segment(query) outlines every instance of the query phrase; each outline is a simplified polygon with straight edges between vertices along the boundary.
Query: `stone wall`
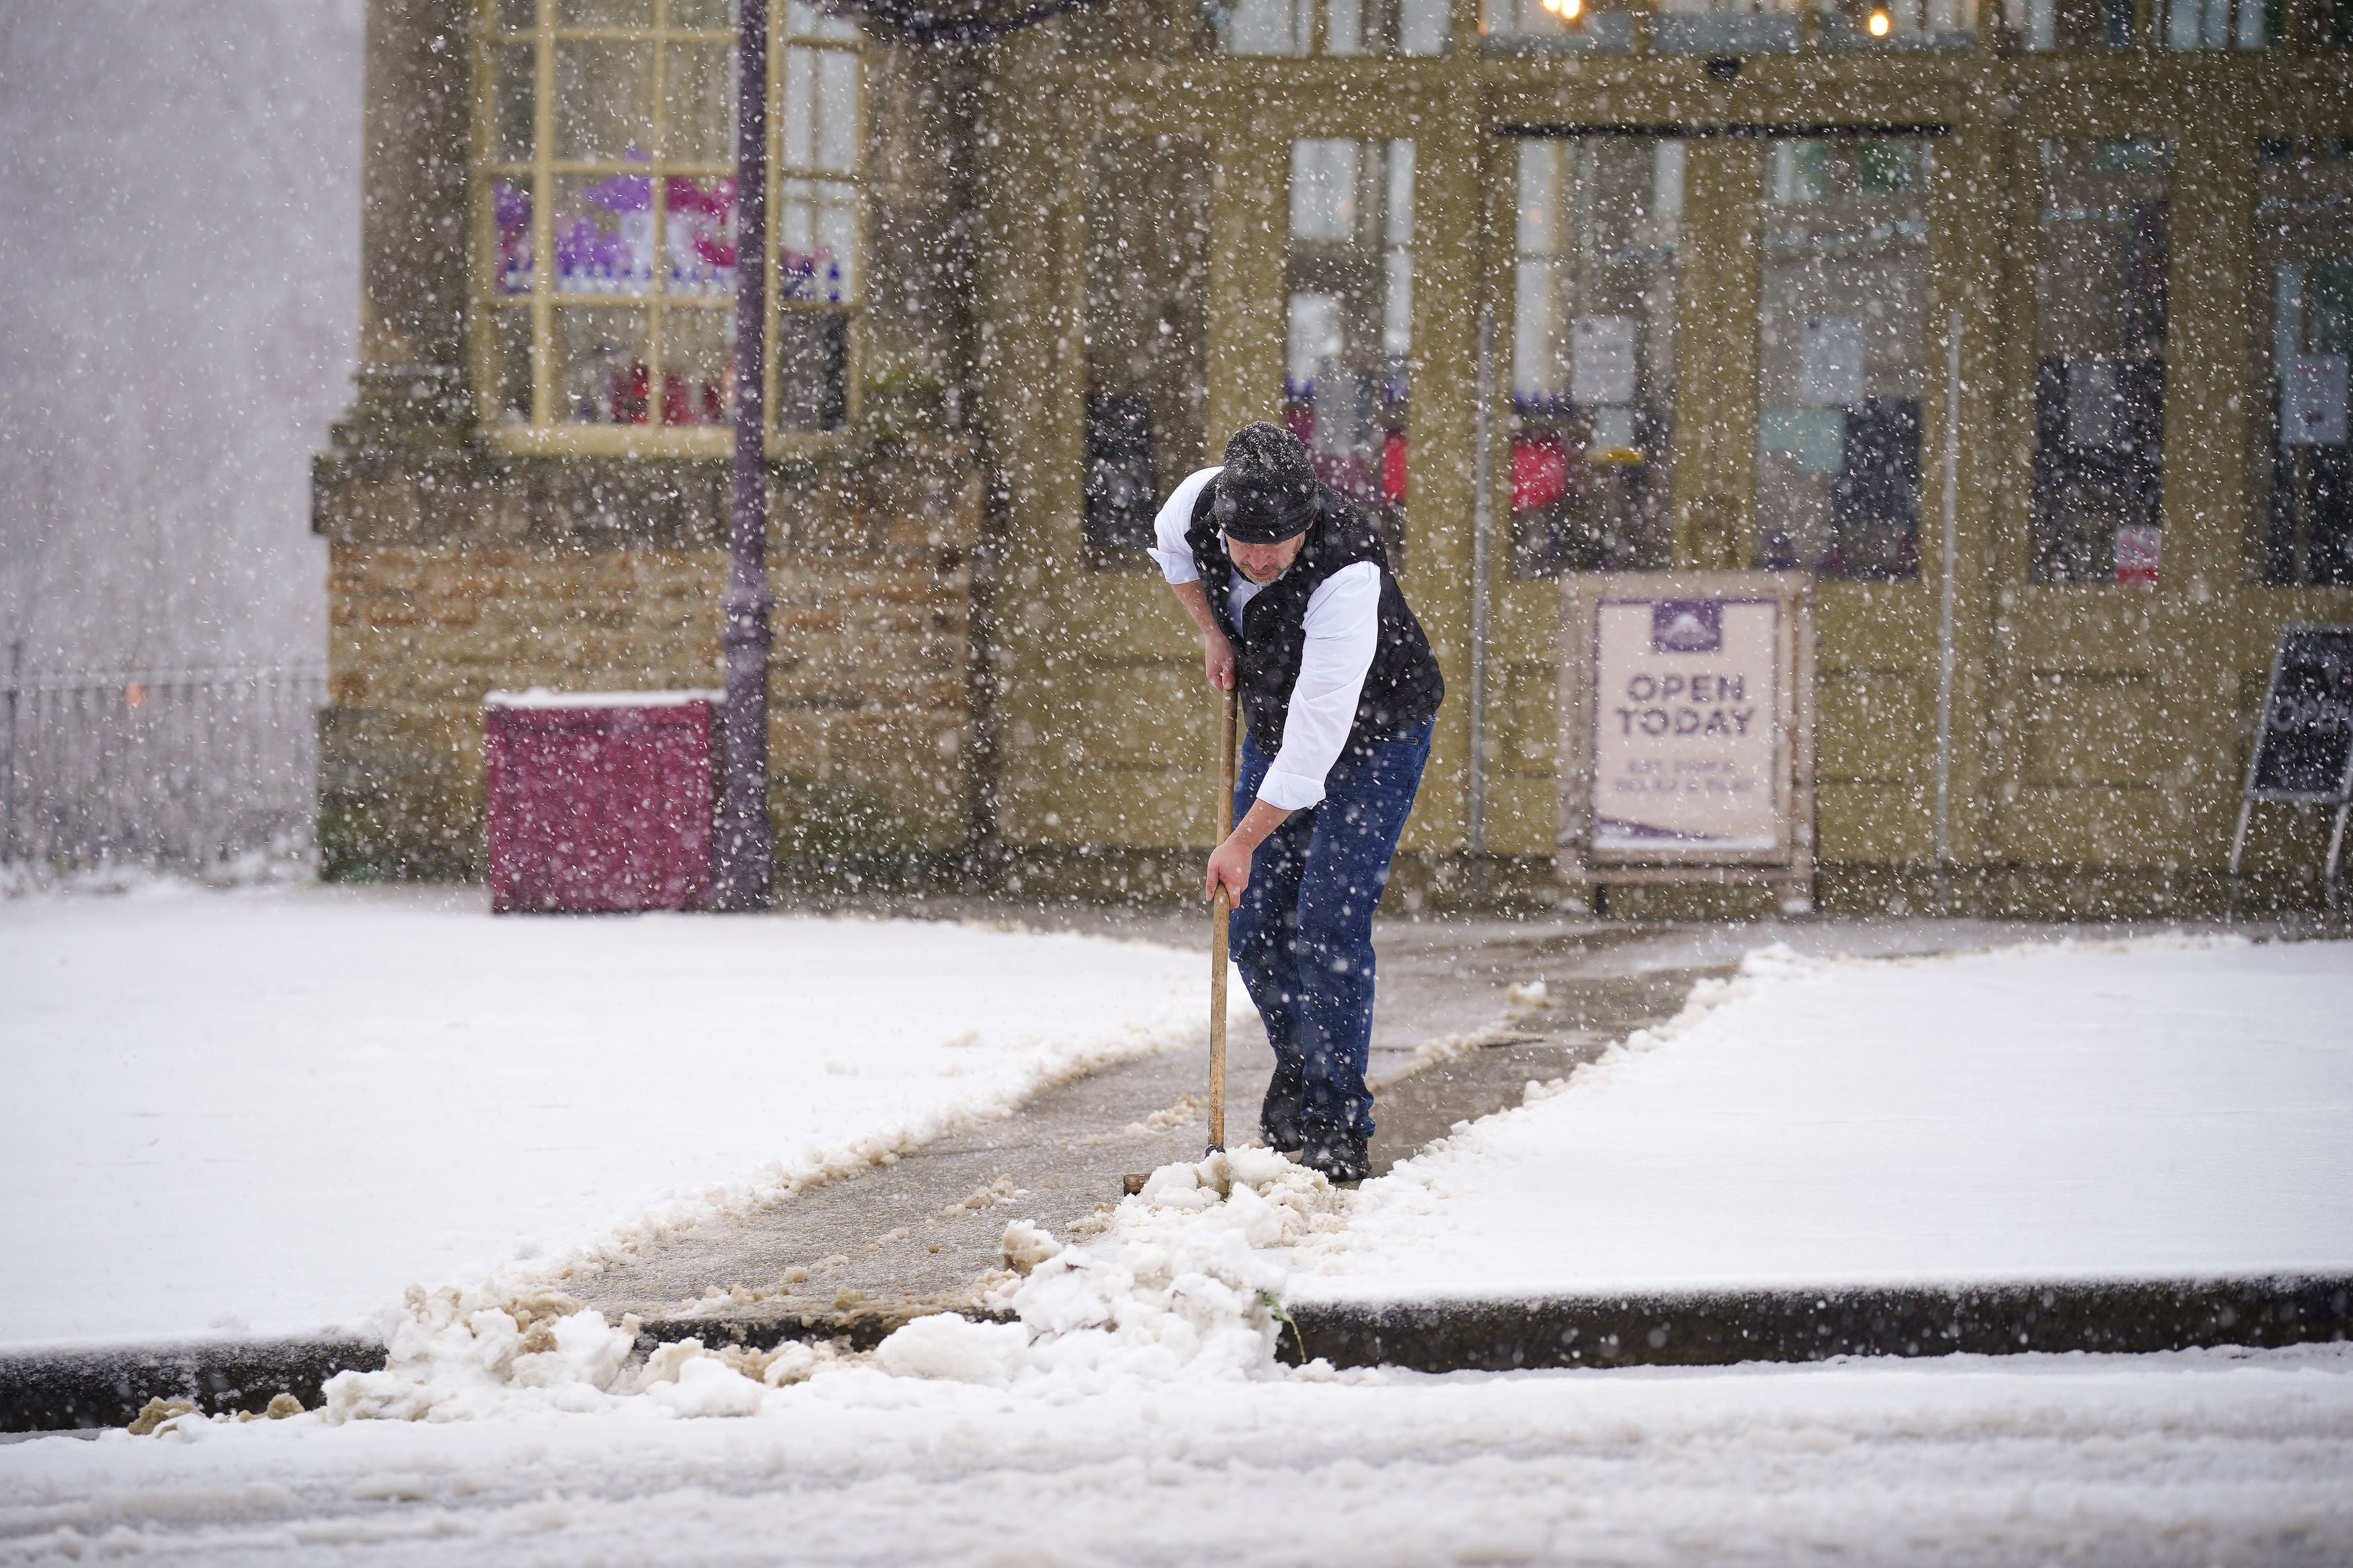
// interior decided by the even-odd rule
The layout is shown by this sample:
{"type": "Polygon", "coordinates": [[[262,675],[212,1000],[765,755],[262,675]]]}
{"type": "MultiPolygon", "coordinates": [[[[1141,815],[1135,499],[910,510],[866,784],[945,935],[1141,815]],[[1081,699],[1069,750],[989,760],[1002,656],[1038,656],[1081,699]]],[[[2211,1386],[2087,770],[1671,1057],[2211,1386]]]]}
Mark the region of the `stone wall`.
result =
{"type": "MultiPolygon", "coordinates": [[[[327,875],[350,878],[477,876],[481,856],[481,700],[491,689],[676,689],[721,684],[718,597],[727,568],[718,524],[724,477],[717,465],[675,465],[651,491],[642,467],[596,482],[595,464],[482,464],[480,471],[364,459],[322,466],[317,492],[321,528],[330,537],[330,704],[321,717],[321,842],[327,875]]],[[[944,853],[962,847],[973,828],[972,570],[980,521],[980,484],[968,455],[951,447],[877,454],[780,475],[772,504],[771,580],[776,600],[770,704],[772,805],[786,860],[944,853]]]]}

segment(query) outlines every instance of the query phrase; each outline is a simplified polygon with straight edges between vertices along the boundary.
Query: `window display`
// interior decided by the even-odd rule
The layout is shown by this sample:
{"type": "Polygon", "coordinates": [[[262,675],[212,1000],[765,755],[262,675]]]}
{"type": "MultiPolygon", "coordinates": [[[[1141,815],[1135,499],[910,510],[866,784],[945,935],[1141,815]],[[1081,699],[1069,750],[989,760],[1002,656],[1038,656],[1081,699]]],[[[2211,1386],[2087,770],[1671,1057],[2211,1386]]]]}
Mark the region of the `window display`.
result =
{"type": "Polygon", "coordinates": [[[1373,515],[1393,552],[1402,548],[1408,499],[1408,416],[1411,335],[1414,145],[1409,140],[1311,139],[1292,143],[1286,283],[1287,334],[1283,421],[1307,446],[1320,479],[1373,515]]]}
{"type": "MultiPolygon", "coordinates": [[[[732,7],[722,0],[494,0],[477,140],[490,162],[481,183],[486,304],[484,410],[504,426],[543,429],[586,426],[708,426],[726,424],[732,404],[738,194],[733,176],[735,68],[732,7]],[[515,363],[539,343],[547,363],[515,363]]],[[[856,27],[804,4],[778,6],[771,71],[776,95],[772,303],[781,316],[817,311],[835,322],[786,322],[776,328],[779,383],[771,415],[779,430],[838,430],[849,418],[849,315],[859,301],[860,68],[856,27]]]]}
{"type": "Polygon", "coordinates": [[[1670,494],[1674,397],[1674,350],[1683,145],[1673,139],[1611,137],[1525,141],[1519,144],[1509,463],[1512,564],[1522,574],[1664,567],[1672,552],[1670,494]]]}
{"type": "Polygon", "coordinates": [[[1447,0],[1236,0],[1209,7],[1214,31],[1225,52],[1239,55],[1280,56],[1393,54],[1431,56],[1446,53],[1451,20],[1447,0]]]}
{"type": "Polygon", "coordinates": [[[2169,219],[2169,146],[2162,141],[2063,138],[2041,143],[2035,291],[2035,427],[2032,490],[2034,578],[2042,582],[2152,584],[2158,574],[2169,219]]]}
{"type": "Polygon", "coordinates": [[[1757,564],[1768,569],[1798,568],[1834,577],[1901,578],[1917,574],[1925,305],[1927,281],[1929,147],[1924,140],[1791,139],[1770,144],[1761,226],[1757,489],[1757,564]]]}
{"type": "Polygon", "coordinates": [[[2255,234],[2257,404],[2251,456],[2252,536],[2262,580],[2275,584],[2353,585],[2353,443],[2348,443],[2348,363],[2353,363],[2353,142],[2342,140],[2270,141],[2259,144],[2255,234]]]}

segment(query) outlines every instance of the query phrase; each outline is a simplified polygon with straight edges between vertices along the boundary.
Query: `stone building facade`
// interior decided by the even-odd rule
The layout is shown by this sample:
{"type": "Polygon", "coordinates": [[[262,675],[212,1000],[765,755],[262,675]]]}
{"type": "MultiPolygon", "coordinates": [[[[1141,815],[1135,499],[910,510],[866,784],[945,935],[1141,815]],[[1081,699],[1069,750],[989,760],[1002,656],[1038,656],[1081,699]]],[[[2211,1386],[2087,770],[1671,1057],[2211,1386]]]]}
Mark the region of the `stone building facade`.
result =
{"type": "MultiPolygon", "coordinates": [[[[481,300],[467,240],[481,182],[469,132],[482,31],[503,18],[466,0],[386,0],[371,7],[362,390],[314,469],[313,528],[330,541],[330,691],[322,723],[320,845],[330,877],[468,877],[481,869],[481,700],[492,689],[677,689],[718,686],[728,470],[713,430],[628,429],[609,425],[517,443],[480,397],[481,300]],[[639,450],[614,449],[613,436],[644,437],[639,450]]],[[[770,558],[776,639],[770,691],[771,802],[781,856],[799,861],[951,860],[968,850],[984,802],[974,696],[975,584],[984,533],[984,475],[965,402],[971,327],[965,285],[971,68],[954,53],[862,43],[866,292],[891,304],[863,314],[857,419],[812,437],[779,439],[772,455],[770,558]]]]}
{"type": "MultiPolygon", "coordinates": [[[[1135,0],[955,11],[871,2],[836,15],[785,5],[778,47],[813,62],[781,88],[777,353],[799,381],[770,444],[778,629],[770,744],[782,842],[803,858],[948,861],[1133,892],[1170,888],[1211,834],[1213,753],[1192,640],[1138,550],[1153,500],[1245,419],[1286,419],[1386,528],[1451,684],[1398,896],[1445,898],[1476,884],[1545,898],[1556,828],[1561,576],[1595,570],[1776,568],[1815,578],[1819,892],[1826,907],[2114,913],[2214,907],[2270,652],[2285,625],[2353,622],[2353,481],[2343,367],[2353,351],[2353,15],[2333,0],[1135,0]],[[1939,533],[1953,537],[1950,716],[1939,726],[1939,533]],[[823,83],[855,51],[859,107],[828,121],[823,83]],[[1486,693],[1475,755],[1467,694],[1486,693]]],[[[317,468],[317,528],[332,542],[332,703],[323,718],[322,826],[330,869],[364,875],[467,872],[479,856],[479,699],[492,687],[710,686],[715,670],[724,448],[708,353],[710,288],[675,241],[721,235],[724,172],[666,134],[726,26],[720,0],[373,0],[361,395],[317,468]]],[[[2312,902],[2322,822],[2284,808],[2258,822],[2250,888],[2258,902],[2312,902]]],[[[1731,890],[1625,907],[1741,909],[1731,890]]]]}

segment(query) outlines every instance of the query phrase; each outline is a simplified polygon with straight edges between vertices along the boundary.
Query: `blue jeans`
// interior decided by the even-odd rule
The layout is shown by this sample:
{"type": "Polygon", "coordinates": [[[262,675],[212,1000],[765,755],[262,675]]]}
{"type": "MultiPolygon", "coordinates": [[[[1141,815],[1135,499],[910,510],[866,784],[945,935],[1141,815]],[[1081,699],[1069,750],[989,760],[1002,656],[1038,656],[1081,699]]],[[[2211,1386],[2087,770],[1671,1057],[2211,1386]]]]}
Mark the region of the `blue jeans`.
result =
{"type": "MultiPolygon", "coordinates": [[[[1365,1084],[1377,976],[1370,922],[1389,875],[1391,860],[1430,753],[1432,723],[1426,721],[1402,737],[1348,746],[1326,777],[1324,799],[1314,808],[1293,814],[1259,847],[1229,928],[1232,957],[1264,1022],[1275,1059],[1274,1094],[1299,1096],[1301,1131],[1310,1146],[1372,1135],[1372,1095],[1365,1084]]],[[[1245,736],[1234,806],[1237,819],[1252,803],[1272,759],[1245,736]]]]}

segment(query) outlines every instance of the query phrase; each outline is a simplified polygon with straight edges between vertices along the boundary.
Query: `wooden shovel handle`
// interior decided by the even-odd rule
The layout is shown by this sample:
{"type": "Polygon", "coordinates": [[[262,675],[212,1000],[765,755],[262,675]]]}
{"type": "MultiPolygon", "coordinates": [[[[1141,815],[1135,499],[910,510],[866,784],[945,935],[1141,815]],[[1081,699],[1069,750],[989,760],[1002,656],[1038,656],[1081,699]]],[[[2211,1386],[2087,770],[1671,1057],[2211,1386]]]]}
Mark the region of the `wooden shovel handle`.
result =
{"type": "MultiPolygon", "coordinates": [[[[1222,884],[1213,895],[1209,1037],[1210,1058],[1208,1120],[1208,1150],[1213,1152],[1225,1148],[1226,1064],[1226,1026],[1228,998],[1229,898],[1222,884]]],[[[1215,815],[1220,842],[1231,831],[1233,798],[1237,783],[1236,692],[1223,692],[1219,710],[1219,796],[1215,815]]]]}

